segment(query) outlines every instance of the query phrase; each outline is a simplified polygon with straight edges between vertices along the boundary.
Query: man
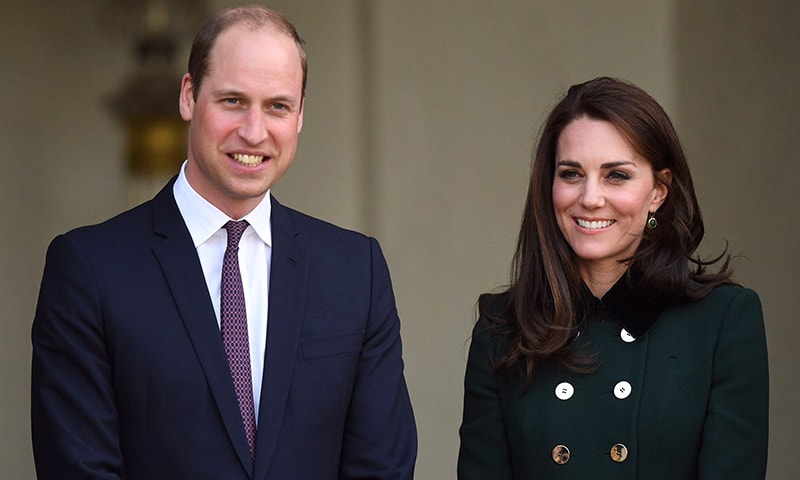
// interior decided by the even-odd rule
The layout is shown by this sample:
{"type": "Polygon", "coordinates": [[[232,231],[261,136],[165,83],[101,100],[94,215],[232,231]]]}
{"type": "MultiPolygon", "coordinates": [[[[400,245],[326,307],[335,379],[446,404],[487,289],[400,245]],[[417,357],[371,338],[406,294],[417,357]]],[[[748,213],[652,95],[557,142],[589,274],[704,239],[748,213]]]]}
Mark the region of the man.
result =
{"type": "Polygon", "coordinates": [[[343,479],[412,479],[416,452],[416,429],[404,379],[398,319],[386,263],[375,240],[311,218],[278,204],[268,191],[291,165],[302,125],[306,71],[304,45],[293,26],[280,14],[262,7],[250,6],[221,11],[200,26],[180,91],[180,114],[190,123],[188,159],[178,175],[153,200],[101,224],[82,228],[56,238],[49,248],[33,330],[32,417],[33,443],[38,479],[273,479],[306,480],[343,479]]]}

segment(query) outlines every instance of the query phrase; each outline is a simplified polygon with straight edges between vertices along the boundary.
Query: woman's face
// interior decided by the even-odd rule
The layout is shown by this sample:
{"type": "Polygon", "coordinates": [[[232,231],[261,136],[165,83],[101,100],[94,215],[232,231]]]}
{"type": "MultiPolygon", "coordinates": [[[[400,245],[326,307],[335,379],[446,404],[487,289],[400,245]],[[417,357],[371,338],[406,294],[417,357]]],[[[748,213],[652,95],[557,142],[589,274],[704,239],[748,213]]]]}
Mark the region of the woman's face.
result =
{"type": "MultiPolygon", "coordinates": [[[[667,187],[656,180],[650,163],[636,154],[611,122],[582,117],[569,123],[559,137],[556,154],[552,194],[555,214],[559,228],[578,259],[580,269],[584,277],[602,272],[621,274],[628,266],[617,262],[634,254],[641,240],[649,212],[655,212],[667,196],[667,187]]],[[[665,169],[661,174],[668,180],[670,172],[665,169]]]]}

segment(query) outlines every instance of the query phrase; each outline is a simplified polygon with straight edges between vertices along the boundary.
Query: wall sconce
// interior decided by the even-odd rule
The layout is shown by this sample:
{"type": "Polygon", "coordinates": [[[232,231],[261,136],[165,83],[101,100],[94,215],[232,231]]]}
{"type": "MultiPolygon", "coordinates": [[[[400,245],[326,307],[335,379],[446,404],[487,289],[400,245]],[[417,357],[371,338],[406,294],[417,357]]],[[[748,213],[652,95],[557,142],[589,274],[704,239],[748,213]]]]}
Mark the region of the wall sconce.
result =
{"type": "Polygon", "coordinates": [[[109,107],[124,129],[126,166],[132,182],[134,201],[144,200],[161,188],[166,180],[177,172],[187,153],[186,137],[187,125],[179,115],[178,100],[182,67],[175,62],[180,39],[185,40],[205,15],[204,3],[194,0],[117,0],[109,4],[105,16],[115,19],[110,23],[117,25],[133,38],[134,69],[109,99],[109,107]]]}
{"type": "Polygon", "coordinates": [[[110,103],[113,112],[121,120],[125,133],[125,152],[128,171],[134,175],[158,175],[176,172],[186,154],[186,127],[178,112],[178,100],[180,81],[173,64],[176,43],[170,38],[150,35],[139,39],[136,46],[137,67],[135,73],[124,81],[123,85],[113,96],[110,103]]]}

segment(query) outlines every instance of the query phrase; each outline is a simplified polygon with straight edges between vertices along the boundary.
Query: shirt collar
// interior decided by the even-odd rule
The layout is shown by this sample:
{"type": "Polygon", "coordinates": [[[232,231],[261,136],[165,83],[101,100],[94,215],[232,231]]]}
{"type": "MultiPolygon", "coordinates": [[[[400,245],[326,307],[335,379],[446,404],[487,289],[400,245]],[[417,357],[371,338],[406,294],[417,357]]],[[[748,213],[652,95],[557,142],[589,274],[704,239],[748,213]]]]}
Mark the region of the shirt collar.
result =
{"type": "MultiPolygon", "coordinates": [[[[227,221],[232,220],[224,213],[197,193],[187,180],[185,173],[186,161],[185,161],[173,186],[173,193],[180,212],[196,247],[204,243],[224,226],[227,221]]],[[[271,208],[270,193],[269,190],[260,203],[242,219],[247,221],[262,241],[271,247],[271,208]]]]}

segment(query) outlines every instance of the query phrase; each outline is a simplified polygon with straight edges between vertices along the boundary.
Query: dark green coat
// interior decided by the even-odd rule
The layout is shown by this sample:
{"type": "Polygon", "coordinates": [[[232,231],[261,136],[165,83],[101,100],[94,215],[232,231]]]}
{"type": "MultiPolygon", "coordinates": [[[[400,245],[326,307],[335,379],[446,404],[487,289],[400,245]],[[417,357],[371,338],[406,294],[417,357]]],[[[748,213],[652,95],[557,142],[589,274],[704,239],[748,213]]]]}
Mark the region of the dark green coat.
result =
{"type": "Polygon", "coordinates": [[[702,301],[664,309],[642,302],[619,282],[601,301],[597,299],[576,341],[598,354],[599,366],[593,374],[578,375],[552,363],[537,369],[531,386],[525,391],[523,372],[493,373],[492,364],[502,350],[502,338],[493,333],[485,318],[480,318],[474,329],[465,378],[465,395],[458,468],[459,480],[552,479],[641,479],[650,480],[733,479],[764,479],[766,466],[768,430],[768,372],[766,342],[760,301],[754,291],[737,287],[718,287],[702,301]]]}

